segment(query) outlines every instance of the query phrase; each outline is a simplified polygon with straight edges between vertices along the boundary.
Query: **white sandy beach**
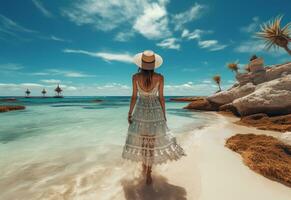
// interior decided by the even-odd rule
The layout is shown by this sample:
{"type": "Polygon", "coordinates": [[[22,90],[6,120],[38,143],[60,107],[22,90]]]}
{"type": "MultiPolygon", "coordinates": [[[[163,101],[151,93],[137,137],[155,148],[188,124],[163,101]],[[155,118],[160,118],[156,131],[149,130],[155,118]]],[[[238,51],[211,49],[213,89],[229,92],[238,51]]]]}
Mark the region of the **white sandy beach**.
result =
{"type": "MultiPolygon", "coordinates": [[[[202,200],[261,200],[290,200],[291,194],[291,189],[284,185],[266,178],[252,171],[243,163],[240,155],[224,147],[225,139],[237,133],[246,133],[269,134],[274,136],[281,137],[282,133],[267,131],[263,131],[248,127],[239,126],[232,123],[236,119],[229,117],[219,116],[219,124],[195,131],[192,136],[183,143],[187,154],[182,160],[162,166],[158,166],[155,170],[154,186],[144,186],[142,181],[133,182],[128,180],[127,185],[117,199],[123,199],[125,194],[126,199],[179,199],[202,200]]],[[[285,133],[284,138],[289,135],[289,133],[285,133]]]]}

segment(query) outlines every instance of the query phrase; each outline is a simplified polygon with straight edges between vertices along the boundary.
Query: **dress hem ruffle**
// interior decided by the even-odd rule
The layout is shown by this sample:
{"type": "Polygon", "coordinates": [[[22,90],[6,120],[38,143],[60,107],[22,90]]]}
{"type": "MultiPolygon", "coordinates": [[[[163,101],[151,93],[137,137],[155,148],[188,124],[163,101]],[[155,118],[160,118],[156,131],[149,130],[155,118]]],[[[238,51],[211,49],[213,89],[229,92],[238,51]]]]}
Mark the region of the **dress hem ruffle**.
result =
{"type": "Polygon", "coordinates": [[[146,165],[155,165],[167,163],[169,161],[174,161],[179,160],[182,156],[186,156],[185,152],[184,151],[178,144],[174,143],[170,143],[169,145],[163,148],[136,148],[132,146],[126,145],[125,144],[123,152],[122,154],[122,158],[135,162],[141,162],[146,165]]]}

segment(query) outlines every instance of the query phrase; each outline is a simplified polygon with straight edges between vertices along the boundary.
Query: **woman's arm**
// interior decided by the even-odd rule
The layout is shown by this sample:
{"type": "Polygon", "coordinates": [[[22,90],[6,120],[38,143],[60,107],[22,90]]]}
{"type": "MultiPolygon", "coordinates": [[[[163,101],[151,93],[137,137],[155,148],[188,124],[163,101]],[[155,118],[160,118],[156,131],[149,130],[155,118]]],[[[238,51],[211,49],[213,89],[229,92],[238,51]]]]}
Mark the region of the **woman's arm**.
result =
{"type": "Polygon", "coordinates": [[[159,99],[164,115],[165,120],[167,120],[166,117],[165,103],[164,92],[163,94],[164,86],[164,78],[162,75],[160,79],[159,90],[159,99]]]}
{"type": "Polygon", "coordinates": [[[132,85],[133,89],[132,90],[132,94],[130,104],[130,108],[128,114],[128,122],[131,123],[132,121],[132,113],[136,103],[137,97],[137,90],[136,81],[136,77],[134,74],[132,77],[132,85]]]}

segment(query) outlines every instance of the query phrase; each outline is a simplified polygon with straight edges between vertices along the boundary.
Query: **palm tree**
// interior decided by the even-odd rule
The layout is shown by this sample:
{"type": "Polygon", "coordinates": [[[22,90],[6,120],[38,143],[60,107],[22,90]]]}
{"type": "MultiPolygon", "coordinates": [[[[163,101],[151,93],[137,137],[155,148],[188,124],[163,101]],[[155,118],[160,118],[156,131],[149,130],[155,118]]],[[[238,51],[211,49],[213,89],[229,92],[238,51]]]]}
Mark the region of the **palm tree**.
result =
{"type": "Polygon", "coordinates": [[[238,74],[238,64],[236,63],[230,63],[227,65],[229,69],[233,71],[237,74],[238,74]]]}
{"type": "Polygon", "coordinates": [[[29,89],[28,89],[25,91],[26,97],[29,97],[30,93],[31,93],[29,89]]]}
{"type": "Polygon", "coordinates": [[[220,87],[221,79],[220,75],[217,75],[213,76],[213,78],[214,82],[218,85],[219,89],[218,92],[222,91],[221,90],[221,85],[220,87]]]}
{"type": "Polygon", "coordinates": [[[275,19],[261,25],[261,31],[256,33],[257,37],[262,39],[265,40],[266,46],[265,46],[267,50],[271,49],[272,47],[277,48],[282,47],[280,48],[284,48],[291,56],[291,51],[288,47],[288,44],[291,40],[291,30],[290,32],[291,21],[282,28],[280,27],[281,21],[283,16],[277,16],[275,19]]]}
{"type": "Polygon", "coordinates": [[[56,89],[55,88],[56,96],[54,97],[61,97],[61,92],[64,91],[60,88],[59,83],[56,89]]]}
{"type": "Polygon", "coordinates": [[[47,92],[44,88],[41,93],[43,94],[43,96],[44,98],[47,92]]]}

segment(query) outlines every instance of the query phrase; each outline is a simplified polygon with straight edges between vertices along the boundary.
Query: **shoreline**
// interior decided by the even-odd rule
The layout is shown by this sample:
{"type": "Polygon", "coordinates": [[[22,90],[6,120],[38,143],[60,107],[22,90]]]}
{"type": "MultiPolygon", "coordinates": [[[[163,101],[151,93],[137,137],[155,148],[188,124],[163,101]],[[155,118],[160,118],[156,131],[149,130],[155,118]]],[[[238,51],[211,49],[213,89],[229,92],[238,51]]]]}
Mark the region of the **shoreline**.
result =
{"type": "Polygon", "coordinates": [[[235,117],[222,115],[218,113],[214,113],[218,118],[218,122],[202,129],[198,130],[194,130],[192,135],[188,142],[190,147],[186,152],[187,156],[179,161],[156,167],[156,173],[168,178],[169,183],[180,187],[184,188],[187,194],[187,199],[193,199],[210,200],[217,199],[232,200],[235,196],[237,200],[254,199],[274,200],[273,199],[287,200],[291,197],[291,192],[290,188],[278,182],[269,179],[251,170],[244,164],[240,155],[225,147],[225,141],[230,137],[239,133],[244,134],[253,133],[263,135],[269,135],[285,141],[291,141],[291,135],[287,133],[283,133],[266,130],[259,130],[253,127],[247,127],[233,123],[238,119],[235,117]]]}

